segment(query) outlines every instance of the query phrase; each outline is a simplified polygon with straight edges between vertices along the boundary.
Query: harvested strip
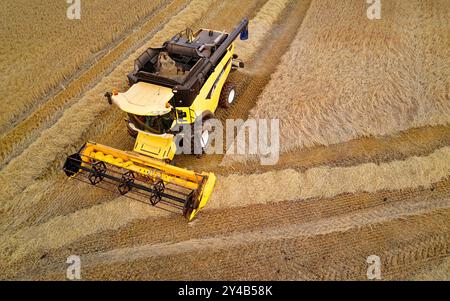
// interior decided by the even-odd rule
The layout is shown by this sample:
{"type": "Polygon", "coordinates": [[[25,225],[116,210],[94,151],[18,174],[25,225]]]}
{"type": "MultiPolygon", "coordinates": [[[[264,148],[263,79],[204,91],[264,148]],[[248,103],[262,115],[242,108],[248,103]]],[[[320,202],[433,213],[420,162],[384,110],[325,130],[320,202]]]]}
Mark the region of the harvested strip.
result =
{"type": "MultiPolygon", "coordinates": [[[[114,279],[251,279],[296,279],[300,277],[304,279],[327,279],[338,278],[345,279],[366,278],[367,266],[366,259],[368,254],[378,254],[383,260],[383,278],[390,279],[395,276],[407,280],[420,263],[432,265],[450,250],[448,242],[449,207],[430,211],[419,215],[408,215],[374,224],[367,224],[361,227],[353,227],[346,231],[310,236],[298,236],[291,239],[282,239],[262,240],[218,249],[206,247],[202,249],[202,261],[198,260],[198,251],[183,253],[183,257],[175,254],[160,257],[156,260],[144,258],[124,262],[120,257],[118,262],[91,266],[83,271],[83,279],[107,278],[114,279]]],[[[32,269],[23,269],[22,261],[13,266],[23,270],[16,274],[17,269],[7,278],[24,279],[61,279],[67,267],[65,260],[69,254],[79,254],[83,258],[88,258],[90,253],[98,255],[98,249],[104,250],[102,241],[109,238],[97,234],[91,244],[82,241],[71,244],[55,252],[52,250],[46,258],[37,262],[32,269]]],[[[129,247],[135,247],[144,244],[154,243],[135,238],[131,234],[129,247]]],[[[249,227],[247,232],[255,233],[258,228],[263,231],[281,227],[274,223],[267,227],[249,227]]],[[[224,236],[234,236],[237,232],[232,230],[209,238],[216,238],[224,236]]],[[[308,224],[302,218],[290,220],[295,224],[308,224]]],[[[414,203],[419,202],[426,203],[424,199],[414,196],[414,203]]],[[[442,196],[435,196],[433,200],[427,199],[428,203],[440,200],[442,196]]],[[[257,222],[258,218],[256,214],[249,222],[257,222]]],[[[319,215],[313,220],[326,220],[319,215]]],[[[170,232],[176,230],[169,227],[165,232],[170,232]]],[[[407,197],[401,203],[410,203],[407,197]]],[[[247,218],[243,218],[238,222],[246,222],[247,218]]],[[[183,241],[192,240],[189,236],[183,241]]],[[[377,207],[375,212],[382,212],[377,207]]],[[[331,219],[338,216],[331,214],[331,219]]],[[[356,217],[358,212],[352,212],[356,217]]],[[[206,226],[201,224],[197,227],[206,226]]]]}
{"type": "Polygon", "coordinates": [[[425,157],[412,157],[402,161],[395,161],[378,165],[370,163],[349,167],[321,167],[309,169],[305,172],[300,172],[290,169],[251,175],[231,175],[218,178],[216,190],[207,208],[223,208],[235,206],[245,206],[249,204],[262,203],[316,197],[328,197],[345,192],[349,193],[362,191],[371,192],[382,190],[392,190],[422,186],[428,186],[450,175],[450,147],[444,147],[425,157]]]}
{"type": "Polygon", "coordinates": [[[0,225],[0,232],[5,233],[14,233],[17,229],[29,226],[35,226],[46,222],[53,217],[67,215],[76,211],[80,210],[111,201],[117,197],[117,193],[98,188],[94,188],[87,186],[89,184],[61,176],[58,178],[53,177],[46,179],[36,181],[16,197],[14,201],[16,205],[10,209],[7,213],[0,215],[2,222],[0,225]]]}
{"type": "Polygon", "coordinates": [[[250,174],[290,168],[302,171],[314,167],[323,166],[338,167],[351,166],[369,162],[378,164],[396,160],[403,160],[412,156],[424,156],[428,155],[437,149],[450,145],[450,125],[444,126],[429,126],[411,129],[392,136],[374,137],[370,137],[355,139],[347,142],[326,146],[320,146],[309,148],[297,148],[284,153],[281,153],[276,165],[261,165],[260,160],[257,156],[237,158],[232,158],[235,160],[229,160],[225,157],[220,166],[208,166],[208,170],[221,174],[236,173],[233,171],[237,170],[241,173],[250,174]]]}
{"type": "Polygon", "coordinates": [[[137,219],[167,215],[168,213],[159,209],[156,209],[146,204],[138,202],[125,198],[118,198],[104,205],[99,205],[86,209],[80,210],[70,215],[64,216],[59,216],[39,226],[22,229],[15,233],[2,236],[0,239],[0,253],[10,256],[9,260],[13,261],[22,257],[31,252],[38,250],[44,250],[61,247],[70,242],[78,239],[87,235],[103,231],[109,229],[117,229],[131,221],[137,219]]]}
{"type": "MultiPolygon", "coordinates": [[[[158,257],[156,261],[152,258],[143,258],[132,261],[111,263],[91,266],[83,270],[83,279],[102,279],[197,280],[280,280],[307,279],[312,280],[337,279],[348,280],[352,279],[367,280],[367,254],[378,254],[382,260],[382,279],[410,279],[414,271],[440,262],[442,257],[447,255],[450,250],[449,235],[446,231],[449,225],[448,219],[449,209],[442,209],[419,215],[412,215],[368,225],[343,232],[336,232],[308,237],[300,236],[291,239],[265,240],[219,249],[204,248],[201,253],[193,252],[158,257]]],[[[45,277],[45,272],[35,278],[63,279],[66,266],[59,264],[60,268],[55,268],[45,277]]]]}
{"type": "MultiPolygon", "coordinates": [[[[365,164],[353,167],[337,168],[313,168],[304,173],[289,170],[270,172],[259,175],[245,176],[233,175],[219,179],[213,198],[204,210],[218,208],[237,207],[260,203],[277,202],[288,200],[298,200],[314,197],[329,197],[348,192],[374,192],[380,190],[398,190],[404,188],[430,185],[449,175],[450,148],[446,147],[437,151],[428,157],[413,157],[403,161],[396,161],[379,165],[371,164],[365,164]],[[237,192],[236,187],[241,188],[237,192]]],[[[111,202],[82,210],[67,216],[60,216],[52,219],[45,223],[35,227],[26,228],[14,234],[5,234],[2,238],[0,246],[1,250],[17,249],[12,256],[20,258],[33,248],[37,249],[57,248],[87,235],[110,229],[117,229],[135,219],[143,219],[151,217],[168,216],[166,212],[151,208],[146,204],[126,199],[119,198],[111,202]],[[54,229],[58,229],[59,235],[54,234],[54,229]]]]}
{"type": "Polygon", "coordinates": [[[301,201],[297,200],[265,204],[257,204],[244,207],[209,210],[202,211],[199,218],[194,223],[189,223],[187,228],[184,220],[169,216],[156,219],[152,218],[145,220],[136,220],[117,230],[104,231],[101,236],[97,234],[93,234],[71,243],[52,253],[47,262],[40,262],[43,266],[52,261],[62,261],[67,248],[80,255],[96,252],[104,252],[115,249],[135,246],[138,240],[140,245],[163,243],[169,241],[173,243],[198,238],[227,235],[238,232],[246,232],[273,227],[283,228],[292,224],[313,222],[319,220],[342,216],[350,213],[354,214],[372,208],[381,207],[387,204],[398,204],[408,202],[426,201],[431,203],[444,198],[450,198],[450,179],[433,184],[431,188],[419,188],[388,191],[381,191],[373,193],[342,194],[329,198],[314,198],[301,201]],[[148,232],[151,227],[152,231],[148,232]]]}
{"type": "Polygon", "coordinates": [[[301,236],[308,237],[329,234],[335,232],[344,232],[350,229],[363,227],[372,224],[380,224],[386,221],[395,219],[404,218],[408,216],[425,214],[438,209],[448,208],[450,205],[450,199],[445,199],[431,203],[424,201],[420,201],[416,203],[406,203],[369,210],[353,214],[306,223],[295,224],[283,227],[277,227],[251,232],[237,233],[232,235],[198,239],[193,239],[176,243],[171,243],[151,244],[135,247],[119,249],[84,257],[84,264],[98,265],[121,261],[123,262],[132,261],[141,258],[167,256],[192,252],[201,252],[207,249],[217,250],[218,249],[236,247],[245,244],[250,244],[258,241],[288,239],[301,236]]]}

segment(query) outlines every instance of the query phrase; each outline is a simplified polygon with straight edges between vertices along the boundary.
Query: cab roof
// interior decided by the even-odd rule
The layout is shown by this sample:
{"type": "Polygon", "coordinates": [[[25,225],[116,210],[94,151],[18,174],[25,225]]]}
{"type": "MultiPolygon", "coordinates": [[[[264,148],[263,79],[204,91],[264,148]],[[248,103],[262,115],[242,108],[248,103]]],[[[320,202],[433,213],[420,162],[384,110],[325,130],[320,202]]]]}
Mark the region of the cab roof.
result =
{"type": "Polygon", "coordinates": [[[122,110],[128,113],[143,116],[151,116],[162,115],[170,112],[171,108],[169,102],[174,95],[171,88],[169,88],[145,82],[138,82],[130,87],[126,92],[117,94],[112,96],[112,101],[122,110]]]}

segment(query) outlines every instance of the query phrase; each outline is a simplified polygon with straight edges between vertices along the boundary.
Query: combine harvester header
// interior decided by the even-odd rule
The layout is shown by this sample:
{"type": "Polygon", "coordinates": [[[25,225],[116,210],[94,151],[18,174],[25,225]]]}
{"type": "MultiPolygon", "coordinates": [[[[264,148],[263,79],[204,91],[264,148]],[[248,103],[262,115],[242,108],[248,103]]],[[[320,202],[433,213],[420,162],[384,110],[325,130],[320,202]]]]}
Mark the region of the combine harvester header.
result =
{"type": "Polygon", "coordinates": [[[64,170],[67,176],[71,177],[76,175],[81,176],[80,180],[87,182],[93,185],[102,185],[106,184],[105,189],[112,185],[116,185],[120,194],[141,201],[149,201],[151,205],[155,206],[159,204],[167,207],[181,209],[185,217],[190,221],[207,202],[212,192],[216,178],[213,173],[198,173],[171,165],[159,160],[133,152],[121,151],[104,145],[88,142],[81,148],[79,152],[68,157],[64,166],[64,170]]]}
{"type": "Polygon", "coordinates": [[[69,156],[66,160],[63,168],[67,176],[109,190],[110,186],[115,186],[120,194],[167,210],[180,209],[190,222],[201,208],[205,206],[211,195],[217,177],[212,173],[203,172],[199,173],[175,166],[170,163],[176,151],[175,139],[201,139],[203,151],[208,141],[203,142],[207,129],[190,137],[185,137],[175,130],[180,125],[193,127],[194,123],[203,123],[212,116],[218,106],[227,108],[234,99],[235,92],[232,83],[224,83],[230,71],[243,68],[243,64],[234,53],[234,41],[240,35],[242,39],[248,39],[248,20],[244,19],[231,34],[205,29],[200,30],[194,34],[189,28],[184,37],[182,33],[177,34],[160,48],[150,48],[136,60],[134,71],[128,75],[130,89],[124,93],[105,94],[110,104],[115,104],[129,116],[127,125],[129,134],[137,139],[133,151],[124,151],[100,144],[88,142],[76,153],[69,156]],[[176,71],[165,69],[164,64],[169,59],[176,71]],[[168,90],[164,95],[159,92],[168,90]],[[227,84],[227,89],[221,89],[227,84]]]}

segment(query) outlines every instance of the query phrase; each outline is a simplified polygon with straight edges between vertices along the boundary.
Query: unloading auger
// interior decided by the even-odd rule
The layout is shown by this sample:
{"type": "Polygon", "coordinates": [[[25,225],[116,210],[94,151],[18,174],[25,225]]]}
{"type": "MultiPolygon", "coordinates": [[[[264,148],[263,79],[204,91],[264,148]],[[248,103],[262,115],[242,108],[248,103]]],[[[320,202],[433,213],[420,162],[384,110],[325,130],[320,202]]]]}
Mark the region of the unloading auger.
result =
{"type": "Polygon", "coordinates": [[[136,139],[133,151],[118,150],[108,146],[90,142],[85,143],[78,152],[67,157],[63,168],[67,176],[107,189],[114,185],[120,194],[167,210],[176,209],[182,210],[184,216],[191,221],[201,208],[205,206],[211,195],[217,178],[213,173],[203,172],[199,173],[175,166],[171,164],[178,145],[182,145],[187,140],[192,147],[200,145],[203,152],[208,146],[211,128],[207,124],[207,120],[213,118],[217,107],[229,108],[235,100],[236,93],[234,84],[226,81],[230,72],[245,67],[243,63],[234,52],[235,47],[234,42],[239,35],[243,41],[248,38],[248,20],[244,18],[231,33],[202,29],[194,33],[189,29],[176,35],[159,48],[148,48],[135,62],[135,69],[128,76],[130,88],[124,93],[113,92],[104,94],[110,104],[116,105],[128,115],[127,126],[129,134],[136,139]],[[182,131],[183,127],[191,127],[190,135],[186,136],[186,131],[182,131]]]}

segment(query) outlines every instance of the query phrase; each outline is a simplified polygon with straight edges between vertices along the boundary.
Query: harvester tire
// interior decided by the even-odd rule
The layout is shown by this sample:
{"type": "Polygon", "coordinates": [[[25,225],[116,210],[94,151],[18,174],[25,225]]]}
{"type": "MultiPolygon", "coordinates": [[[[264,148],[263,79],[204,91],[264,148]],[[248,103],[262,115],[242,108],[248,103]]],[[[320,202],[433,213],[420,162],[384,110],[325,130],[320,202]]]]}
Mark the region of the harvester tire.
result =
{"type": "Polygon", "coordinates": [[[130,136],[134,138],[137,138],[138,132],[133,129],[127,124],[127,131],[130,136]]]}
{"type": "Polygon", "coordinates": [[[223,87],[221,93],[219,100],[219,105],[223,108],[227,109],[231,107],[231,106],[234,102],[236,97],[236,93],[235,86],[234,84],[230,82],[226,82],[223,87]]]}
{"type": "Polygon", "coordinates": [[[205,116],[201,121],[201,131],[196,131],[195,124],[192,125],[192,132],[193,134],[191,140],[191,154],[195,154],[195,155],[199,156],[205,153],[205,149],[207,148],[210,136],[210,134],[209,134],[212,130],[209,126],[207,122],[210,119],[214,117],[212,116],[205,116]],[[195,152],[195,148],[196,142],[200,143],[201,149],[201,153],[195,152]]]}

